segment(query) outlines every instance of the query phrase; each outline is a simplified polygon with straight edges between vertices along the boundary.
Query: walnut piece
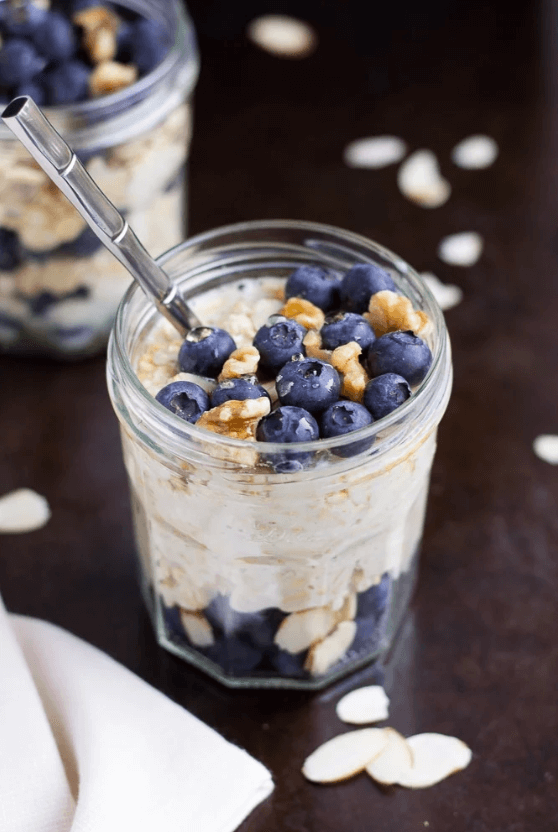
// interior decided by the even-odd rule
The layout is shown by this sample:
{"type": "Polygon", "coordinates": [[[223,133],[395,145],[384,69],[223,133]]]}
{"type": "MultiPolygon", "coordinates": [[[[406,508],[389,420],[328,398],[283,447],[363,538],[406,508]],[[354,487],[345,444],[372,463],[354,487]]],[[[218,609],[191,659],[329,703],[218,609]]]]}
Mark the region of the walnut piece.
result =
{"type": "Polygon", "coordinates": [[[231,400],[224,403],[203,413],[196,425],[219,435],[246,440],[254,440],[258,421],[270,412],[270,403],[268,397],[261,397],[257,399],[249,399],[241,401],[231,400]]]}
{"type": "Polygon", "coordinates": [[[108,8],[101,6],[96,6],[81,10],[73,16],[74,23],[83,29],[83,44],[93,62],[98,63],[113,59],[117,51],[117,42],[116,37],[120,22],[119,17],[108,8]]]}
{"type": "Polygon", "coordinates": [[[360,363],[359,359],[362,349],[357,342],[352,341],[336,348],[331,355],[331,364],[341,373],[342,379],[341,395],[353,401],[362,403],[365,387],[369,379],[366,372],[360,363]]]}
{"type": "Polygon", "coordinates": [[[251,376],[256,374],[260,356],[259,352],[255,346],[246,346],[234,350],[224,364],[221,372],[218,378],[219,381],[246,376],[251,376]]]}
{"type": "Polygon", "coordinates": [[[97,97],[115,92],[128,86],[135,82],[138,76],[137,68],[133,65],[129,65],[107,60],[98,64],[92,72],[89,78],[89,86],[92,96],[97,97]]]}
{"type": "Polygon", "coordinates": [[[415,311],[409,298],[389,290],[383,290],[374,294],[370,299],[368,312],[363,315],[372,326],[377,338],[389,332],[400,330],[406,331],[411,330],[417,335],[424,336],[430,328],[430,321],[425,312],[415,311]]]}
{"type": "Polygon", "coordinates": [[[325,361],[331,364],[332,351],[323,349],[322,346],[322,341],[320,333],[315,330],[309,330],[303,339],[303,343],[308,357],[325,361]]]}
{"type": "Polygon", "coordinates": [[[279,314],[283,315],[288,318],[293,319],[308,329],[312,329],[319,330],[323,326],[325,318],[323,311],[306,299],[296,297],[292,297],[287,300],[284,306],[280,309],[279,314]]]}

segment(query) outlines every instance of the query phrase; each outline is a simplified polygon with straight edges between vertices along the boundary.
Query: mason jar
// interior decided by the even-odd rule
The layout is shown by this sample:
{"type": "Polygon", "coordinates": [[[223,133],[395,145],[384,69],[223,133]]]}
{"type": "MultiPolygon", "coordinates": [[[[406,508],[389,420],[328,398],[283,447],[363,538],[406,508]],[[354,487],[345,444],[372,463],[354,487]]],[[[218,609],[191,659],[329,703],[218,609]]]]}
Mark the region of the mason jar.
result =
{"type": "Polygon", "coordinates": [[[129,481],[141,584],[159,644],[229,686],[316,689],[382,656],[389,648],[408,605],[414,587],[438,424],[447,406],[452,380],[450,345],[442,312],[425,284],[406,262],[370,240],[341,229],[299,221],[262,221],[226,227],[196,236],[158,259],[205,324],[227,326],[237,334],[243,317],[255,319],[276,311],[286,277],[301,264],[319,265],[342,272],[356,263],[377,263],[390,274],[401,293],[429,318],[427,341],[434,356],[428,375],[401,407],[370,425],[348,435],[295,444],[246,441],[212,433],[177,417],[153,399],[174,372],[181,338],[157,313],[140,289],[131,286],[120,305],[109,344],[107,379],[112,403],[120,421],[123,453],[129,481]],[[277,460],[290,455],[304,464],[279,466],[277,460]]]}
{"type": "MultiPolygon", "coordinates": [[[[9,251],[0,256],[0,352],[39,353],[68,358],[90,355],[105,348],[118,303],[131,280],[128,273],[103,246],[86,223],[5,126],[0,124],[0,247],[9,244],[9,251]]],[[[193,25],[180,0],[119,0],[118,6],[158,21],[166,28],[172,45],[162,63],[135,83],[119,91],[75,104],[45,108],[45,113],[86,166],[93,178],[126,218],[147,249],[157,255],[184,240],[186,215],[186,166],[192,129],[192,95],[200,67],[193,25]]]]}

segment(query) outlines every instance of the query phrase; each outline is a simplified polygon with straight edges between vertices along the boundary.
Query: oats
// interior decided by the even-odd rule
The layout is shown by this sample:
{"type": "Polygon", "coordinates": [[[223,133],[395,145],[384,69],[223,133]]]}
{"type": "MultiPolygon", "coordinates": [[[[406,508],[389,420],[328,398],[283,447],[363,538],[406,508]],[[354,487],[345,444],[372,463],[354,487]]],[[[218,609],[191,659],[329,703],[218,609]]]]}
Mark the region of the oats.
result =
{"type": "Polygon", "coordinates": [[[315,676],[323,675],[325,672],[342,658],[354,640],[357,627],[355,621],[342,621],[337,626],[323,641],[317,643],[310,648],[305,664],[305,669],[315,676]]]}
{"type": "Polygon", "coordinates": [[[219,381],[246,376],[252,376],[256,374],[260,357],[259,352],[256,347],[251,345],[239,348],[233,351],[225,362],[218,378],[219,381]]]}
{"type": "Polygon", "coordinates": [[[399,773],[397,782],[401,785],[410,788],[423,788],[434,785],[454,773],[467,767],[471,760],[472,753],[468,746],[460,740],[450,736],[434,733],[424,733],[409,737],[407,741],[413,756],[413,766],[399,773]]]}
{"type": "Polygon", "coordinates": [[[312,782],[325,783],[339,782],[357,774],[365,769],[384,749],[388,743],[389,737],[385,729],[367,728],[339,735],[333,738],[320,746],[305,760],[302,771],[305,777],[312,782]]]}
{"type": "Polygon", "coordinates": [[[353,168],[362,168],[379,169],[398,162],[407,154],[407,144],[402,140],[393,136],[385,135],[356,140],[347,145],[343,154],[343,159],[346,165],[353,168]]]}
{"type": "Polygon", "coordinates": [[[546,462],[554,465],[558,465],[558,435],[540,435],[534,440],[533,447],[535,453],[538,457],[546,462]]]}
{"type": "Polygon", "coordinates": [[[477,232],[463,232],[451,235],[442,239],[438,247],[438,257],[443,261],[449,264],[466,267],[474,265],[478,260],[482,253],[484,245],[482,237],[477,232]]]}
{"type": "Polygon", "coordinates": [[[296,321],[307,329],[312,330],[319,330],[323,326],[325,318],[324,312],[309,301],[305,299],[297,297],[291,297],[286,302],[284,306],[279,310],[279,314],[296,321]]]}
{"type": "Polygon", "coordinates": [[[464,139],[455,146],[451,154],[452,161],[458,166],[465,169],[483,169],[488,167],[493,164],[497,157],[499,152],[498,145],[494,139],[485,135],[480,134],[476,135],[472,135],[464,139]]]}
{"type": "MultiPolygon", "coordinates": [[[[209,396],[215,389],[218,383],[213,379],[189,373],[179,372],[167,381],[164,386],[172,382],[181,381],[189,382],[199,385],[209,396]]],[[[176,359],[176,352],[174,352],[174,359],[176,359]]]]}
{"type": "Polygon", "coordinates": [[[413,766],[414,758],[411,748],[403,736],[394,729],[389,727],[384,730],[389,734],[388,743],[382,752],[370,763],[366,767],[366,772],[377,782],[383,785],[390,785],[398,783],[400,778],[413,766]]]}
{"type": "Polygon", "coordinates": [[[262,49],[278,57],[295,59],[307,57],[315,51],[318,41],[317,34],[310,25],[302,21],[285,15],[269,14],[254,19],[249,25],[247,31],[248,38],[256,45],[262,49]]]}
{"type": "Polygon", "coordinates": [[[403,194],[410,200],[426,208],[435,208],[444,204],[449,198],[451,194],[451,186],[441,175],[437,159],[434,153],[428,150],[418,150],[408,157],[399,169],[397,177],[398,186],[403,194]]]}
{"type": "Polygon", "coordinates": [[[434,296],[441,309],[445,311],[454,307],[461,302],[463,295],[463,291],[458,286],[442,283],[433,273],[425,272],[420,275],[434,296]]]}
{"type": "Polygon", "coordinates": [[[270,403],[268,397],[261,397],[257,399],[248,399],[243,401],[231,400],[224,403],[203,413],[196,423],[196,426],[201,427],[220,435],[241,439],[254,439],[258,422],[270,412],[270,403]]]}
{"type": "Polygon", "coordinates": [[[307,649],[314,643],[323,639],[335,627],[336,621],[335,615],[329,607],[319,607],[292,613],[283,620],[276,633],[274,641],[278,647],[290,653],[295,654],[307,649]]]}
{"type": "Polygon", "coordinates": [[[212,627],[209,622],[201,612],[193,612],[180,608],[180,618],[186,634],[193,645],[200,647],[209,647],[215,643],[212,627]]]}
{"type": "Polygon", "coordinates": [[[363,315],[372,327],[377,337],[397,330],[412,331],[417,335],[424,336],[431,327],[428,316],[422,311],[415,311],[409,298],[389,290],[383,290],[374,294],[370,299],[368,312],[363,315]]]}
{"type": "Polygon", "coordinates": [[[20,533],[33,531],[44,526],[50,518],[51,512],[47,500],[33,490],[25,488],[20,488],[0,497],[0,533],[20,533]]]}
{"type": "Polygon", "coordinates": [[[389,700],[382,686],[373,685],[360,688],[352,691],[339,700],[336,707],[336,713],[341,721],[353,724],[362,724],[378,722],[388,718],[388,713],[389,700]]]}

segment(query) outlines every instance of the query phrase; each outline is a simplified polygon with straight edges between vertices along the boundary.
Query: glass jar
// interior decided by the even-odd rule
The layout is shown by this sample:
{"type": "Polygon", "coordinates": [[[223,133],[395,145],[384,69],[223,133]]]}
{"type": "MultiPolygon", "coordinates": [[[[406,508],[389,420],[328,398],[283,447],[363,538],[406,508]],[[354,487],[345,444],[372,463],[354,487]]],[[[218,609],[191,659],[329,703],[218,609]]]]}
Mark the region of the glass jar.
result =
{"type": "MultiPolygon", "coordinates": [[[[176,356],[181,341],[135,286],[128,291],[119,309],[109,345],[107,378],[110,395],[120,423],[124,457],[129,479],[142,588],[160,644],[229,686],[317,689],[384,654],[392,642],[413,591],[438,424],[448,403],[452,377],[450,346],[442,312],[419,276],[402,259],[361,236],[327,226],[295,221],[266,221],[241,224],[199,235],[158,258],[205,323],[216,324],[206,317],[231,290],[257,297],[257,287],[268,278],[284,280],[296,266],[312,263],[343,271],[358,262],[375,262],[389,272],[401,292],[430,319],[429,345],[434,359],[426,378],[400,408],[371,425],[348,435],[293,445],[246,441],[218,435],[185,422],[157,403],[137,376],[142,359],[164,331],[165,350],[157,354],[176,356]],[[289,455],[304,462],[294,471],[277,473],[277,460],[289,455]]],[[[152,393],[164,385],[155,379],[152,393]]]]}
{"type": "MultiPolygon", "coordinates": [[[[45,354],[68,358],[94,354],[105,347],[118,303],[130,281],[129,274],[102,245],[82,218],[4,125],[0,125],[0,351],[45,354]]],[[[45,108],[45,113],[81,159],[94,179],[122,213],[150,253],[159,254],[184,239],[186,208],[186,167],[192,127],[191,98],[199,70],[198,52],[193,26],[180,0],[119,0],[118,5],[161,22],[169,33],[173,45],[162,62],[146,76],[123,90],[76,104],[45,108]]]]}

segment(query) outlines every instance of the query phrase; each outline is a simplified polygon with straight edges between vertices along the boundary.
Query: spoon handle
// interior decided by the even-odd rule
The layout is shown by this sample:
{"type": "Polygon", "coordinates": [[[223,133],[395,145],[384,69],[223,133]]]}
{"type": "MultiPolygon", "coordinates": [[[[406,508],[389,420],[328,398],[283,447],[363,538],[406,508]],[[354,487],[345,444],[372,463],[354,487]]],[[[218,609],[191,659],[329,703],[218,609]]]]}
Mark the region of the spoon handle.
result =
{"type": "Polygon", "coordinates": [[[41,110],[29,96],[23,96],[13,100],[2,113],[2,120],[79,212],[102,242],[132,275],[144,291],[154,302],[159,310],[183,336],[192,328],[202,324],[179,294],[176,286],[145,249],[124,218],[90,176],[75,154],[55,129],[41,110]]]}

